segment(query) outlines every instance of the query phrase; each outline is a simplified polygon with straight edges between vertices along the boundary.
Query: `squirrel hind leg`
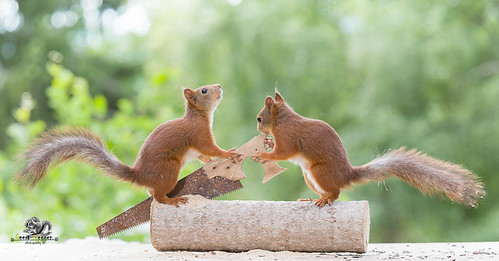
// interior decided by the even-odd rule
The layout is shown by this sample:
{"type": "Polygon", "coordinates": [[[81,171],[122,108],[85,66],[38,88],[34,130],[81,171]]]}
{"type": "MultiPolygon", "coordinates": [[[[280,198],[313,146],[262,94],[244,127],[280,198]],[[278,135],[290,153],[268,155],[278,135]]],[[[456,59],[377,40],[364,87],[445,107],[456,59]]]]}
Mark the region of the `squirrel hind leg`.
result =
{"type": "Polygon", "coordinates": [[[179,207],[179,204],[185,204],[188,200],[188,198],[186,197],[178,197],[170,198],[166,197],[164,193],[160,194],[154,194],[154,198],[159,202],[163,204],[175,205],[173,206],[178,207],[179,207]]]}
{"type": "Polygon", "coordinates": [[[332,203],[338,199],[340,192],[340,190],[338,189],[336,190],[328,193],[324,195],[321,195],[321,198],[320,198],[315,201],[315,205],[319,207],[322,207],[328,204],[332,203]]]}
{"type": "Polygon", "coordinates": [[[148,191],[154,198],[157,201],[164,204],[174,205],[175,207],[179,207],[179,204],[183,204],[187,202],[188,198],[186,197],[174,197],[170,198],[166,196],[169,192],[173,190],[173,189],[176,184],[176,182],[163,182],[158,184],[157,183],[157,187],[150,187],[149,186],[148,191]]]}

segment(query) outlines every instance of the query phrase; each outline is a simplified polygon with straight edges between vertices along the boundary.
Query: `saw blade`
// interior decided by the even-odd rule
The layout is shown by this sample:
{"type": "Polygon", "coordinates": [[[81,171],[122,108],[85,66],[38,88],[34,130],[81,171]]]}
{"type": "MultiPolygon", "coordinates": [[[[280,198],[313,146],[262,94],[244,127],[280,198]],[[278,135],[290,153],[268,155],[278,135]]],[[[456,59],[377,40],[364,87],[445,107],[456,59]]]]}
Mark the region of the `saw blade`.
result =
{"type": "MultiPolygon", "coordinates": [[[[233,181],[223,177],[215,177],[210,179],[202,167],[196,171],[178,181],[174,189],[166,196],[171,197],[177,197],[191,194],[204,196],[206,198],[211,199],[225,194],[242,188],[242,185],[240,181],[233,181]]],[[[147,222],[150,220],[150,207],[153,199],[152,196],[132,207],[115,217],[96,228],[99,238],[107,237],[147,222]]]]}

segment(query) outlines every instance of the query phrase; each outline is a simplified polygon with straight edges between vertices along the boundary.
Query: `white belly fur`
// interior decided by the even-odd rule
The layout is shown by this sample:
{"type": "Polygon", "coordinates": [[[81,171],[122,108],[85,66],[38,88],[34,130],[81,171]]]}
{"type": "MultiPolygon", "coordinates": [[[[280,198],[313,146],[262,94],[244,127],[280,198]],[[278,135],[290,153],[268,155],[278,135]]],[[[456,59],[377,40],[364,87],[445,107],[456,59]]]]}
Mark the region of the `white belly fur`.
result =
{"type": "Polygon", "coordinates": [[[181,166],[181,169],[183,169],[186,164],[191,161],[195,159],[202,154],[193,149],[190,149],[185,155],[183,158],[181,166]]]}
{"type": "Polygon", "coordinates": [[[316,191],[321,194],[326,194],[324,190],[318,185],[316,181],[311,174],[310,169],[310,165],[307,159],[302,156],[298,156],[296,157],[288,160],[295,164],[300,166],[302,169],[303,174],[310,182],[316,191]]]}

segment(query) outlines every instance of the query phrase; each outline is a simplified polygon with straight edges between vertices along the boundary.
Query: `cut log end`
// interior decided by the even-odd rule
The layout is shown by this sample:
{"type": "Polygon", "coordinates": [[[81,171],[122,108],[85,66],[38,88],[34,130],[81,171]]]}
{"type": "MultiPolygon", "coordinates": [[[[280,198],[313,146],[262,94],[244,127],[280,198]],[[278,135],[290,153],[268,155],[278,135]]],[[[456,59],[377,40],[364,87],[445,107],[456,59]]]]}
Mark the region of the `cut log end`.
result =
{"type": "Polygon", "coordinates": [[[289,201],[233,201],[209,200],[199,196],[189,196],[188,203],[177,208],[154,201],[151,207],[151,240],[153,247],[159,251],[185,250],[196,251],[246,251],[257,249],[276,251],[331,252],[349,252],[366,253],[368,244],[370,223],[369,206],[368,201],[335,202],[320,209],[311,202],[289,201]]]}

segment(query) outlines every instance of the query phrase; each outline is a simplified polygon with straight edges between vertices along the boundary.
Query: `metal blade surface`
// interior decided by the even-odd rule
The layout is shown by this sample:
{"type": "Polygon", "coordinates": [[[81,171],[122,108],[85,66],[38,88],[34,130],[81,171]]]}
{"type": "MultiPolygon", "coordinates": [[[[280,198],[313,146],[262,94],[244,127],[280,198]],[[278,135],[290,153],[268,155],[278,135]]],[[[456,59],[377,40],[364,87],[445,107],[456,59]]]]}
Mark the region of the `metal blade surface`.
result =
{"type": "MultiPolygon", "coordinates": [[[[242,188],[242,185],[240,181],[234,181],[221,177],[208,178],[208,177],[202,167],[196,171],[178,181],[174,189],[168,195],[168,197],[177,197],[192,194],[205,196],[204,197],[210,199],[242,188]]],[[[115,217],[96,228],[99,236],[101,238],[107,237],[149,221],[150,219],[150,207],[153,199],[152,196],[132,207],[115,217]]]]}

